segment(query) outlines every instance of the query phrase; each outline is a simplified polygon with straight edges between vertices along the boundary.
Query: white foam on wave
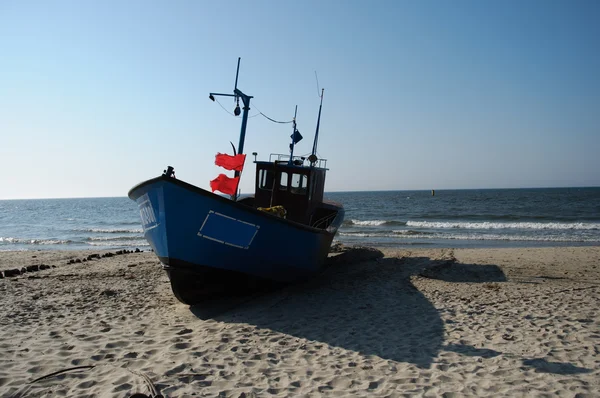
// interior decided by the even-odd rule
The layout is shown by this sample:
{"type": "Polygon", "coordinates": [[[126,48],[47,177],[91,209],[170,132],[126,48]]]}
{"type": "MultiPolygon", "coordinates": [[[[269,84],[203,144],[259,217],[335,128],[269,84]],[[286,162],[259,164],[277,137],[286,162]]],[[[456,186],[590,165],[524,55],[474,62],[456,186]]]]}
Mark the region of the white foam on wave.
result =
{"type": "Polygon", "coordinates": [[[417,233],[407,234],[400,231],[391,231],[394,233],[351,233],[339,232],[340,236],[367,238],[386,238],[409,239],[426,239],[449,240],[474,240],[485,241],[489,240],[506,241],[524,241],[547,242],[568,242],[591,243],[600,243],[600,238],[583,237],[579,236],[535,236],[488,234],[453,234],[417,233]]]}
{"type": "Polygon", "coordinates": [[[11,244],[21,244],[44,245],[51,245],[68,244],[73,242],[70,240],[48,239],[28,239],[24,238],[4,237],[0,237],[0,242],[4,243],[5,242],[11,244]]]}
{"type": "Polygon", "coordinates": [[[394,234],[403,235],[430,235],[434,233],[432,232],[418,231],[412,230],[392,230],[393,235],[394,234]]]}
{"type": "Polygon", "coordinates": [[[369,238],[371,237],[375,238],[388,237],[392,237],[396,236],[394,234],[378,233],[350,233],[338,232],[338,235],[342,236],[355,237],[369,238]]]}
{"type": "Polygon", "coordinates": [[[368,220],[364,221],[352,219],[353,220],[350,220],[353,225],[368,226],[377,226],[382,225],[386,223],[386,221],[382,220],[368,220]]]}
{"type": "Polygon", "coordinates": [[[135,240],[131,241],[124,241],[120,242],[110,241],[104,241],[86,242],[87,246],[88,245],[99,247],[117,247],[115,246],[124,247],[149,246],[149,243],[145,240],[135,240]]]}
{"type": "Polygon", "coordinates": [[[450,235],[445,239],[464,240],[489,240],[512,241],[524,241],[547,242],[574,242],[587,243],[600,242],[600,239],[595,238],[568,236],[537,236],[509,235],[487,234],[468,234],[466,235],[450,235]]]}
{"type": "Polygon", "coordinates": [[[92,241],[121,241],[126,240],[124,241],[133,240],[138,240],[142,238],[141,236],[100,236],[98,237],[88,237],[87,240],[92,241]]]}
{"type": "Polygon", "coordinates": [[[144,231],[140,228],[132,229],[108,229],[94,228],[90,228],[88,229],[78,229],[75,231],[84,232],[105,233],[141,233],[144,231]]]}
{"type": "Polygon", "coordinates": [[[17,238],[7,237],[0,237],[0,242],[12,243],[16,243],[17,238]]]}
{"type": "Polygon", "coordinates": [[[419,221],[408,221],[406,224],[407,226],[423,228],[450,229],[456,228],[457,229],[526,229],[549,230],[600,230],[600,223],[564,223],[552,222],[548,223],[530,222],[513,222],[509,223],[493,222],[441,222],[419,221]]]}

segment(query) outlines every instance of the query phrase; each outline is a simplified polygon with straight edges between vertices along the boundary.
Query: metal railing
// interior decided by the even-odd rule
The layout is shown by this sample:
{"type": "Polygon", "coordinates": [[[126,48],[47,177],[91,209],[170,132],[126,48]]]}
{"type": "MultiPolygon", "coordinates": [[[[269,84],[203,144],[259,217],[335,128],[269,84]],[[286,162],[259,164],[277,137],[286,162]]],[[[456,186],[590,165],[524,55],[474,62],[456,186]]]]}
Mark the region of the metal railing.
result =
{"type": "MultiPolygon", "coordinates": [[[[285,163],[289,162],[290,158],[290,154],[280,154],[272,153],[269,158],[269,162],[274,162],[285,163]]],[[[309,161],[307,157],[298,156],[294,156],[292,160],[294,165],[301,166],[311,166],[311,162],[309,161]]],[[[322,168],[326,168],[327,159],[317,159],[317,161],[312,164],[315,167],[322,168]]]]}

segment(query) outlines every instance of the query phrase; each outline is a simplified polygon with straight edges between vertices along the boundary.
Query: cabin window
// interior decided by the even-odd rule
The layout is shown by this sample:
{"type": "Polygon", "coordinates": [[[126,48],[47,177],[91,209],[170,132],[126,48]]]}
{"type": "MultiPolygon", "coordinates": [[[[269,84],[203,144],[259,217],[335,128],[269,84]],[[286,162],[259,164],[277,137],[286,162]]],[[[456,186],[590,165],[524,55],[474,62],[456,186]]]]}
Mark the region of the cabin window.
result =
{"type": "Polygon", "coordinates": [[[295,194],[299,194],[304,195],[307,193],[308,179],[307,175],[301,174],[292,174],[291,187],[291,192],[295,194]]]}
{"type": "Polygon", "coordinates": [[[268,190],[272,190],[274,178],[274,174],[272,171],[264,169],[260,169],[262,170],[259,170],[259,188],[261,189],[268,190]]]}
{"type": "Polygon", "coordinates": [[[288,184],[288,173],[286,172],[281,172],[279,189],[282,190],[287,190],[288,184]]]}

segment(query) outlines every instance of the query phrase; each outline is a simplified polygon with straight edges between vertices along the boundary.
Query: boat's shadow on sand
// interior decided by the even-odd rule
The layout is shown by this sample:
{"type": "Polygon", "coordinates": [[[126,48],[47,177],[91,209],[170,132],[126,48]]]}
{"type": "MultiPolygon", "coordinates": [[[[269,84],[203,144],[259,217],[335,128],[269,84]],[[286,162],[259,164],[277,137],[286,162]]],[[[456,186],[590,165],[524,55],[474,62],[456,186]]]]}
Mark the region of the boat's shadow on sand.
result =
{"type": "Polygon", "coordinates": [[[418,275],[457,282],[490,282],[507,280],[499,267],[491,265],[474,265],[435,260],[425,257],[384,258],[380,251],[366,248],[352,248],[330,259],[331,265],[321,276],[300,285],[290,286],[253,299],[241,298],[231,301],[190,307],[191,311],[201,319],[212,318],[219,321],[250,324],[261,328],[274,330],[291,336],[320,342],[358,352],[364,355],[375,355],[388,360],[413,363],[421,367],[429,367],[444,344],[444,326],[440,313],[432,304],[411,282],[411,276],[418,275]]]}

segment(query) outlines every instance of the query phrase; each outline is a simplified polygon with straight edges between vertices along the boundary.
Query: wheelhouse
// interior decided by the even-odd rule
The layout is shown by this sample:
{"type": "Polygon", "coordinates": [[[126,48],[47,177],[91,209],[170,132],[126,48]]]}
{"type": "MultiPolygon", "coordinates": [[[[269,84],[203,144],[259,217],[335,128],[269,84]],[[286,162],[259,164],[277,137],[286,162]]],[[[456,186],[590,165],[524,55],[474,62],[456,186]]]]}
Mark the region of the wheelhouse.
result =
{"type": "Polygon", "coordinates": [[[254,205],[261,208],[271,208],[275,206],[282,206],[287,213],[286,218],[290,220],[304,224],[311,225],[320,218],[318,210],[322,206],[326,171],[326,160],[322,159],[311,162],[302,157],[295,157],[290,160],[289,155],[272,154],[269,161],[255,161],[256,167],[256,175],[254,205]]]}

